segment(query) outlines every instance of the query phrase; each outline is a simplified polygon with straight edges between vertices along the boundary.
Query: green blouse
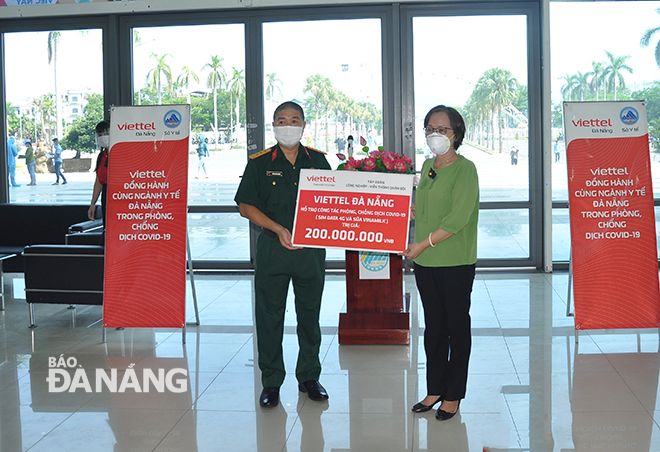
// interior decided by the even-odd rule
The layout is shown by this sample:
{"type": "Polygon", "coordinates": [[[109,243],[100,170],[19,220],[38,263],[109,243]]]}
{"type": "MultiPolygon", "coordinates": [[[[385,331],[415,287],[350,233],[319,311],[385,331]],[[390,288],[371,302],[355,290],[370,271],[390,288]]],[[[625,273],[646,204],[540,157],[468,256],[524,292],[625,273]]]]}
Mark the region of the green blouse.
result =
{"type": "Polygon", "coordinates": [[[428,234],[440,228],[455,235],[426,249],[414,260],[417,264],[429,267],[444,267],[475,264],[477,257],[477,237],[479,206],[479,195],[478,176],[474,163],[459,154],[458,160],[444,168],[434,170],[436,174],[432,179],[429,174],[435,159],[431,158],[425,161],[422,168],[420,182],[416,191],[415,208],[415,242],[428,240],[428,234]]]}

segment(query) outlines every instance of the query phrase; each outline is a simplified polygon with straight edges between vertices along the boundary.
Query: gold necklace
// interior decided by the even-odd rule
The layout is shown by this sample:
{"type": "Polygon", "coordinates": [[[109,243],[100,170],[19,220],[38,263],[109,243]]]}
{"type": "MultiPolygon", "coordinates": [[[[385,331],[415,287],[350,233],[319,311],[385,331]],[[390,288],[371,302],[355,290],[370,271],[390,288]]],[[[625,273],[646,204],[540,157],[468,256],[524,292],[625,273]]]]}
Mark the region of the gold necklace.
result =
{"type": "Polygon", "coordinates": [[[458,154],[454,153],[448,158],[448,159],[443,162],[440,163],[440,165],[436,165],[436,164],[434,161],[433,168],[435,169],[439,169],[444,167],[456,156],[457,158],[458,154]]]}

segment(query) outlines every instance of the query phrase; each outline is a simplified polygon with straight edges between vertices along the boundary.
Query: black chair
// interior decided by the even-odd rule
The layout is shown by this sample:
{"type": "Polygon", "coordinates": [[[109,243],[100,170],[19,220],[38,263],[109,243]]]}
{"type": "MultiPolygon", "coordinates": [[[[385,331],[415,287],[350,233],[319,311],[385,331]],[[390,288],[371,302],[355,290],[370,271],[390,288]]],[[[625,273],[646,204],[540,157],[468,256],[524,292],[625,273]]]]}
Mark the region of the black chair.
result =
{"type": "Polygon", "coordinates": [[[23,252],[26,299],[29,306],[30,322],[30,328],[36,327],[33,303],[65,304],[71,306],[78,304],[87,305],[103,305],[104,255],[104,247],[97,245],[32,245],[25,248],[23,252]]]}

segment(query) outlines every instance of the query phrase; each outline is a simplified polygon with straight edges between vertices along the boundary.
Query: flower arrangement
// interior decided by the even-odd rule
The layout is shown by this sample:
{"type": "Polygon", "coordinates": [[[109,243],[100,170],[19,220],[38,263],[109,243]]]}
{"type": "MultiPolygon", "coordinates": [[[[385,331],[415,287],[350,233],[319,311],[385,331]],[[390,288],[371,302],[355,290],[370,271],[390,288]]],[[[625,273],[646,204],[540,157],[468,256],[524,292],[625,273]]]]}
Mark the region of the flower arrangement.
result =
{"type": "Polygon", "coordinates": [[[389,152],[385,152],[383,147],[379,147],[378,150],[369,152],[366,146],[362,149],[367,151],[367,157],[360,159],[355,159],[352,157],[347,158],[341,154],[337,154],[340,159],[346,161],[338,166],[337,170],[369,171],[374,172],[409,174],[413,174],[413,165],[411,159],[406,156],[404,156],[389,152]]]}

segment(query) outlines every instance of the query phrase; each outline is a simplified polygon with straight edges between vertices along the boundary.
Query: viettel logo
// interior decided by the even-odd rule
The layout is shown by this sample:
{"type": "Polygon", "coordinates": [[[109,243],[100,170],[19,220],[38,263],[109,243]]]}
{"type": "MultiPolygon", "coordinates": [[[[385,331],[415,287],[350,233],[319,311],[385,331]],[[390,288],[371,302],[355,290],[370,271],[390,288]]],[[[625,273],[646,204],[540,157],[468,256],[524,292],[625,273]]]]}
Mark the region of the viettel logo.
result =
{"type": "Polygon", "coordinates": [[[179,112],[175,110],[170,110],[165,114],[164,119],[164,124],[169,128],[175,128],[179,126],[182,120],[182,118],[179,112]]]}
{"type": "Polygon", "coordinates": [[[620,116],[621,121],[625,124],[630,125],[635,124],[638,120],[639,116],[637,111],[634,108],[630,107],[626,107],[621,111],[620,116]]]}

